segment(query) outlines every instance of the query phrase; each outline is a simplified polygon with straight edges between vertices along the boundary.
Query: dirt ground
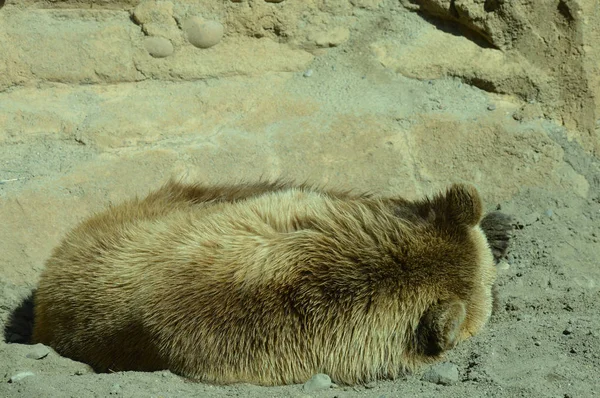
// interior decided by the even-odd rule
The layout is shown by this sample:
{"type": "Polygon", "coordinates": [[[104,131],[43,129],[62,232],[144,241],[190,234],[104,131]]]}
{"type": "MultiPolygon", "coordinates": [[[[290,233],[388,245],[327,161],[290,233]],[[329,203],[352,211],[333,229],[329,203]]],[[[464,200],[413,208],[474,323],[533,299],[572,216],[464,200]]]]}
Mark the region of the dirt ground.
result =
{"type": "Polygon", "coordinates": [[[0,325],[5,332],[0,344],[0,397],[180,397],[203,396],[344,397],[463,396],[516,397],[592,397],[600,395],[600,158],[600,48],[600,7],[596,0],[543,0],[533,9],[529,2],[417,0],[266,1],[262,0],[212,1],[0,0],[0,260],[0,325]],[[168,372],[95,374],[85,365],[23,343],[24,337],[9,328],[8,318],[33,289],[44,262],[63,235],[79,221],[107,205],[156,188],[172,175],[193,181],[226,182],[280,177],[415,198],[461,180],[477,185],[489,210],[499,207],[515,217],[514,239],[507,260],[499,266],[501,308],[482,333],[452,350],[445,360],[458,368],[458,379],[446,386],[423,380],[422,372],[397,380],[308,392],[302,385],[268,388],[249,385],[213,386],[188,382],[168,372]],[[223,37],[213,32],[211,47],[195,47],[189,20],[197,17],[219,22],[225,28],[223,37]],[[33,374],[18,380],[11,378],[24,372],[33,374]]]}

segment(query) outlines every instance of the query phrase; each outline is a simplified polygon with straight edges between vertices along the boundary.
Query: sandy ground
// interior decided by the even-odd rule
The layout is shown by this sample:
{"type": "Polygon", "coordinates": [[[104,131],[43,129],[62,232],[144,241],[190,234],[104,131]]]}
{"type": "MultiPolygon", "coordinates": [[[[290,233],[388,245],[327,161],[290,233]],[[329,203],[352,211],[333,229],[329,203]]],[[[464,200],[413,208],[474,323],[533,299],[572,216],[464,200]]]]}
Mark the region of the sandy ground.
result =
{"type": "MultiPolygon", "coordinates": [[[[314,2],[300,12],[293,3],[232,2],[224,6],[200,2],[90,2],[85,8],[82,2],[0,2],[0,70],[5,72],[0,80],[0,324],[5,330],[8,317],[35,286],[45,259],[66,231],[92,212],[136,194],[144,194],[173,176],[208,182],[249,180],[281,176],[335,186],[415,197],[437,191],[453,181],[473,182],[481,191],[488,209],[501,208],[515,217],[515,233],[509,257],[499,268],[501,308],[482,333],[451,351],[445,360],[457,366],[459,379],[447,386],[424,381],[421,373],[362,386],[306,391],[301,385],[269,388],[246,385],[219,387],[188,382],[168,372],[95,374],[85,366],[50,352],[40,360],[36,347],[12,342],[20,338],[8,329],[0,343],[0,397],[189,397],[194,396],[305,397],[402,396],[593,397],[600,394],[600,267],[600,163],[596,154],[600,144],[595,104],[577,113],[558,82],[565,80],[518,56],[519,48],[494,48],[467,37],[461,29],[408,10],[394,1],[314,2]],[[187,44],[178,21],[196,13],[223,22],[226,34],[220,43],[206,50],[187,44]],[[167,38],[174,44],[174,54],[156,59],[147,54],[144,39],[152,34],[167,38]],[[543,94],[535,97],[511,87],[524,87],[526,83],[543,94]],[[23,371],[34,375],[8,382],[23,371]]],[[[590,74],[587,96],[597,92],[597,75],[590,74]]],[[[490,28],[487,38],[494,45],[499,32],[490,28]]],[[[582,71],[594,62],[584,59],[582,71]]]]}

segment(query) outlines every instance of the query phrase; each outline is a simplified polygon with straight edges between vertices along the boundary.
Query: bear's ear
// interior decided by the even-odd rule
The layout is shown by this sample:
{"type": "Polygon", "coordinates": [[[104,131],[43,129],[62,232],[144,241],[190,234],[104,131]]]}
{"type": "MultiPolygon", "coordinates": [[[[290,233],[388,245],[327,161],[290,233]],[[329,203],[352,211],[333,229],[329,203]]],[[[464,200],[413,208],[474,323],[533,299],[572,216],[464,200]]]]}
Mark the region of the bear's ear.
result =
{"type": "Polygon", "coordinates": [[[444,215],[445,220],[450,220],[457,223],[470,226],[475,226],[481,221],[483,214],[483,203],[477,190],[474,186],[465,184],[453,184],[447,189],[445,193],[439,194],[431,201],[432,210],[439,215],[444,215]]]}

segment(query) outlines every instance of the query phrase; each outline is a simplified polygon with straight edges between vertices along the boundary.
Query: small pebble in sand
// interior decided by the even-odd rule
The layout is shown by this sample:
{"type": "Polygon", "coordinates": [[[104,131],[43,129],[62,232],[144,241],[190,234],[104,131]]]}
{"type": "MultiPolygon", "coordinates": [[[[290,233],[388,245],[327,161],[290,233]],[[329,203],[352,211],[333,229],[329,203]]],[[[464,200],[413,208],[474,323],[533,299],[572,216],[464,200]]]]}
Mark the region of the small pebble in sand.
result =
{"type": "Polygon", "coordinates": [[[325,374],[316,374],[310,378],[308,381],[304,383],[303,387],[304,391],[309,392],[313,392],[331,388],[332,382],[329,376],[325,374]]]}
{"type": "Polygon", "coordinates": [[[551,218],[553,217],[553,210],[551,209],[547,209],[544,214],[548,217],[551,218]]]}
{"type": "Polygon", "coordinates": [[[313,72],[313,70],[311,69],[307,69],[309,70],[306,70],[303,74],[304,77],[308,77],[312,76],[313,72]]]}
{"type": "Polygon", "coordinates": [[[457,366],[452,363],[448,362],[435,365],[425,372],[422,380],[437,384],[446,385],[450,385],[455,383],[458,381],[459,375],[457,366]]]}
{"type": "Polygon", "coordinates": [[[204,20],[198,17],[192,17],[185,21],[183,25],[183,29],[189,42],[196,47],[201,48],[209,48],[219,43],[224,35],[224,28],[222,24],[216,21],[204,20]]]}
{"type": "Polygon", "coordinates": [[[20,372],[10,377],[9,382],[10,383],[16,383],[22,380],[27,377],[34,376],[34,373],[29,371],[24,371],[26,372],[20,372]]]}
{"type": "Polygon", "coordinates": [[[26,355],[27,358],[39,360],[45,358],[50,352],[50,351],[45,345],[41,344],[34,344],[31,349],[26,355]]]}
{"type": "Polygon", "coordinates": [[[265,2],[272,3],[279,3],[285,1],[283,0],[265,0],[265,2]]]}
{"type": "Polygon", "coordinates": [[[119,395],[121,392],[121,386],[117,383],[116,383],[111,386],[111,391],[110,389],[109,395],[119,395]]]}
{"type": "Polygon", "coordinates": [[[152,57],[159,58],[164,58],[169,56],[173,54],[174,48],[170,40],[160,37],[151,36],[145,38],[144,43],[145,48],[152,57]]]}
{"type": "Polygon", "coordinates": [[[478,381],[482,380],[482,377],[477,371],[473,370],[472,370],[468,373],[467,378],[468,380],[473,381],[478,381]]]}
{"type": "Polygon", "coordinates": [[[492,111],[494,111],[496,109],[496,105],[492,104],[491,104],[487,106],[487,110],[492,111]]]}

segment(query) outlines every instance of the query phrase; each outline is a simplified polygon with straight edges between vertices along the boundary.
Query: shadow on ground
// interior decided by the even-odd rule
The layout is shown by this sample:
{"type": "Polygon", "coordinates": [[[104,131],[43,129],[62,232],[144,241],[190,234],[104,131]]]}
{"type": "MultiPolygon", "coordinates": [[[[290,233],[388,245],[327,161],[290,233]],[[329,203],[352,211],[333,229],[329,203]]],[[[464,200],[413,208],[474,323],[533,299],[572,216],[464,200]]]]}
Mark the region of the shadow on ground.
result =
{"type": "Polygon", "coordinates": [[[34,318],[34,299],[35,291],[32,291],[32,293],[22,300],[20,304],[12,311],[8,318],[7,323],[4,329],[4,338],[7,343],[30,344],[32,337],[34,318]]]}

